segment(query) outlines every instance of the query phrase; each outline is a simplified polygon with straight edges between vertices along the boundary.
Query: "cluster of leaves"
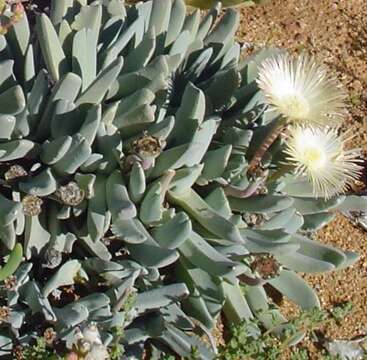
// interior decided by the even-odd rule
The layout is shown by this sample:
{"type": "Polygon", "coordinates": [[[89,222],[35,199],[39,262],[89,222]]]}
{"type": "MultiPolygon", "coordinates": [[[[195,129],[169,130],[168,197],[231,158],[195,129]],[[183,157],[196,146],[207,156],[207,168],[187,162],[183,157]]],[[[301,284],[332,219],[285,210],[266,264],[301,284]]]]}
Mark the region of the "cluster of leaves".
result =
{"type": "MultiPolygon", "coordinates": [[[[230,321],[236,323],[257,318],[265,329],[280,334],[289,324],[278,308],[270,306],[264,286],[273,287],[306,310],[320,306],[317,296],[296,272],[319,272],[340,269],[354,262],[358,255],[321,244],[304,236],[304,232],[317,230],[331,220],[337,210],[347,211],[366,205],[366,199],[351,195],[324,200],[314,197],[310,184],[290,174],[271,180],[271,176],[282,164],[284,143],[280,137],[268,151],[258,172],[248,174],[248,163],[274,125],[277,116],[266,111],[266,102],[256,83],[258,64],[279,50],[266,50],[244,61],[240,56],[240,45],[233,40],[240,17],[232,8],[222,18],[220,3],[202,17],[198,11],[187,15],[184,0],[154,0],[127,7],[119,0],[56,0],[51,2],[50,18],[45,14],[38,16],[35,29],[30,29],[26,15],[0,38],[0,224],[1,254],[3,258],[1,300],[6,309],[0,332],[0,355],[10,356],[15,344],[28,345],[52,324],[65,353],[74,346],[77,330],[95,322],[112,357],[142,357],[146,340],[155,339],[157,359],[166,348],[183,357],[215,358],[215,351],[201,342],[192,332],[212,329],[222,309],[230,321]]],[[[298,342],[305,334],[301,332],[295,335],[290,343],[298,342]]]]}

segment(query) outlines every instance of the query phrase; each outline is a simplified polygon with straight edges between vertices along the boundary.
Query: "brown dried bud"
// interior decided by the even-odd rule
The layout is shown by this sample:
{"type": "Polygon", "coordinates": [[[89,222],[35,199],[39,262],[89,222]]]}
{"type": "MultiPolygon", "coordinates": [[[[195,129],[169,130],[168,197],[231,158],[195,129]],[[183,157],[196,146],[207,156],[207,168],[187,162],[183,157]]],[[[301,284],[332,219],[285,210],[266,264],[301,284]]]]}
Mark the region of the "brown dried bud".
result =
{"type": "Polygon", "coordinates": [[[1,308],[0,306],[0,323],[5,322],[9,322],[10,318],[10,308],[6,306],[2,306],[1,308]]]}
{"type": "Polygon", "coordinates": [[[69,182],[67,185],[59,187],[55,194],[60,200],[63,203],[70,206],[76,206],[80,204],[83,200],[85,195],[84,191],[80,188],[76,182],[69,182]]]}
{"type": "Polygon", "coordinates": [[[23,199],[22,201],[23,209],[24,214],[28,216],[36,216],[40,214],[42,210],[42,208],[43,200],[40,198],[36,196],[32,195],[26,195],[23,199]]]}
{"type": "Polygon", "coordinates": [[[17,284],[17,279],[15,275],[12,275],[10,276],[4,280],[4,285],[5,289],[10,291],[11,290],[15,289],[15,288],[17,284]]]}
{"type": "Polygon", "coordinates": [[[264,214],[246,213],[242,215],[242,217],[246,224],[251,227],[254,226],[259,226],[263,224],[269,218],[264,214]]]}
{"type": "Polygon", "coordinates": [[[27,171],[21,166],[19,165],[12,165],[9,169],[9,170],[5,172],[4,176],[5,180],[9,181],[12,180],[24,177],[28,175],[27,171]]]}
{"type": "Polygon", "coordinates": [[[133,151],[142,158],[147,158],[154,157],[158,156],[161,152],[162,149],[161,144],[158,138],[152,136],[147,134],[144,134],[143,136],[135,140],[132,145],[133,151]]]}
{"type": "Polygon", "coordinates": [[[256,256],[255,254],[255,259],[250,265],[251,269],[255,272],[263,279],[269,279],[278,276],[281,269],[281,265],[279,263],[274,257],[273,255],[269,254],[257,254],[256,256]]]}
{"type": "Polygon", "coordinates": [[[50,327],[45,330],[43,336],[46,342],[46,344],[51,345],[52,345],[55,340],[57,335],[53,328],[50,327]]]}
{"type": "Polygon", "coordinates": [[[16,360],[25,360],[25,357],[23,353],[23,347],[20,345],[18,345],[13,348],[13,355],[16,360]]]}

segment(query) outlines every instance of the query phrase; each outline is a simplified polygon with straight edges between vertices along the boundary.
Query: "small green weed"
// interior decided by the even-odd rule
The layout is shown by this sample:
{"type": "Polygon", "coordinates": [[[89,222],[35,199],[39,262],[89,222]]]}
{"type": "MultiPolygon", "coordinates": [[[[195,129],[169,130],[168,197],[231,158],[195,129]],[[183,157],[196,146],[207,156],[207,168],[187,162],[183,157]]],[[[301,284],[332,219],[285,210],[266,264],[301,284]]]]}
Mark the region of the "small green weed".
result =
{"type": "MultiPolygon", "coordinates": [[[[330,312],[316,308],[306,311],[302,311],[300,315],[289,321],[281,337],[277,338],[273,334],[274,327],[265,332],[261,333],[261,324],[254,320],[235,325],[230,328],[230,336],[225,346],[221,346],[218,358],[220,360],[248,360],[252,359],[261,360],[272,360],[281,359],[286,349],[288,349],[291,341],[296,334],[300,333],[312,333],[329,322],[334,321],[339,324],[344,317],[352,310],[352,303],[348,302],[334,307],[330,312]]],[[[307,350],[294,347],[290,355],[290,360],[306,360],[310,359],[307,350]]],[[[338,357],[330,357],[330,355],[325,355],[322,360],[338,360],[338,357]]]]}

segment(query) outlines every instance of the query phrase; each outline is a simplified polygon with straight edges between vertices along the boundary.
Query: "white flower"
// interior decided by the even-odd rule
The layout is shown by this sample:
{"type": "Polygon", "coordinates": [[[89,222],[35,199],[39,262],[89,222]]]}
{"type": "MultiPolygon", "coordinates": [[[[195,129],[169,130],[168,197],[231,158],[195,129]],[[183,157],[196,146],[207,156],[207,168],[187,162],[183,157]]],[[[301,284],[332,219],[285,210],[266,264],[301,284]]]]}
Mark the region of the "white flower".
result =
{"type": "Polygon", "coordinates": [[[269,105],[269,109],[277,112],[281,115],[288,121],[299,124],[308,125],[329,126],[338,125],[343,118],[344,108],[345,92],[339,87],[335,78],[329,74],[326,67],[322,65],[318,65],[313,58],[304,54],[297,57],[292,57],[287,54],[282,54],[275,57],[264,60],[260,65],[259,74],[257,81],[260,88],[263,91],[269,105]]]}
{"type": "Polygon", "coordinates": [[[296,176],[306,176],[313,185],[314,195],[318,197],[323,197],[327,199],[333,196],[344,192],[350,183],[359,178],[361,167],[358,162],[359,151],[355,150],[345,151],[345,146],[346,138],[338,135],[336,130],[331,128],[324,129],[309,127],[294,126],[290,131],[290,135],[287,140],[286,147],[287,160],[295,167],[296,176]]]}
{"type": "Polygon", "coordinates": [[[85,360],[105,360],[110,358],[107,348],[104,345],[100,344],[94,344],[91,349],[89,353],[85,356],[85,360]]]}
{"type": "Polygon", "coordinates": [[[102,344],[102,343],[99,331],[96,325],[94,324],[89,324],[88,326],[84,328],[83,333],[83,338],[92,344],[96,343],[97,344],[102,344]]]}

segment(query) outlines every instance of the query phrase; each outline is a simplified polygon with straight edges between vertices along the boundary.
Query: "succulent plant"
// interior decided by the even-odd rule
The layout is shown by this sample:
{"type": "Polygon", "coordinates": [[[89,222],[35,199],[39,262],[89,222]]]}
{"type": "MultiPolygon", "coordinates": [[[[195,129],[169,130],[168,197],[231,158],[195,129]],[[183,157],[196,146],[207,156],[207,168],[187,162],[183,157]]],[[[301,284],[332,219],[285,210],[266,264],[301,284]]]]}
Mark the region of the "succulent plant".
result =
{"type": "Polygon", "coordinates": [[[192,332],[209,335],[222,309],[230,321],[238,322],[257,317],[265,327],[279,334],[286,325],[286,319],[268,298],[266,288],[273,287],[305,309],[320,306],[317,296],[297,273],[329,271],[342,268],[354,262],[358,255],[324,245],[305,236],[331,220],[338,209],[345,211],[366,209],[366,197],[336,194],[328,199],[315,196],[311,183],[284,165],[287,147],[284,136],[277,136],[266,148],[262,146],[279,122],[279,114],[267,111],[268,101],[256,82],[261,61],[282,52],[271,48],[243,60],[234,37],[240,16],[231,8],[220,18],[220,4],[213,8],[203,17],[198,11],[187,15],[184,0],[156,0],[125,7],[120,0],[93,1],[79,0],[52,0],[50,15],[38,15],[34,34],[25,16],[0,38],[0,228],[1,250],[5,265],[0,270],[0,280],[4,282],[1,300],[9,312],[0,329],[0,355],[7,356],[51,329],[57,349],[88,352],[89,347],[74,348],[78,335],[91,327],[98,330],[98,345],[109,346],[113,340],[113,328],[123,329],[124,358],[140,358],[148,343],[157,359],[166,350],[187,358],[194,352],[202,359],[215,359],[215,346],[207,346],[192,332]],[[250,160],[263,148],[264,152],[249,172],[250,160]]]}

